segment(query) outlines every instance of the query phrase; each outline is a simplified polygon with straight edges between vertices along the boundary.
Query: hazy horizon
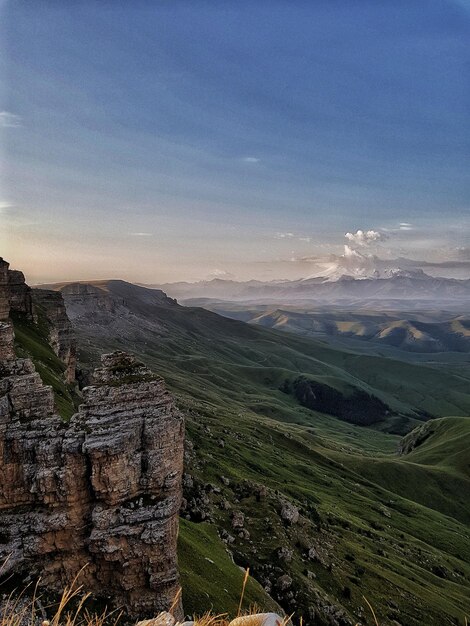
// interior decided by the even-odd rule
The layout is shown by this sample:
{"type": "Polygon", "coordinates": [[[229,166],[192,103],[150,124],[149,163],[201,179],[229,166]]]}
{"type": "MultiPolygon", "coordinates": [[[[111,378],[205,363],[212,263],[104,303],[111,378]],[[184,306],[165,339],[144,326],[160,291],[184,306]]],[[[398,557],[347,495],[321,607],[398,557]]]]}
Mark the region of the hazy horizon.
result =
{"type": "Polygon", "coordinates": [[[468,2],[451,1],[362,3],[261,3],[249,6],[238,3],[107,3],[1,2],[0,118],[1,168],[0,211],[0,255],[27,274],[30,283],[116,278],[145,283],[192,281],[217,277],[266,280],[309,276],[315,259],[344,254],[344,245],[363,254],[389,259],[404,257],[430,263],[457,262],[464,273],[470,260],[470,219],[468,163],[470,130],[468,77],[470,14],[468,2]]]}

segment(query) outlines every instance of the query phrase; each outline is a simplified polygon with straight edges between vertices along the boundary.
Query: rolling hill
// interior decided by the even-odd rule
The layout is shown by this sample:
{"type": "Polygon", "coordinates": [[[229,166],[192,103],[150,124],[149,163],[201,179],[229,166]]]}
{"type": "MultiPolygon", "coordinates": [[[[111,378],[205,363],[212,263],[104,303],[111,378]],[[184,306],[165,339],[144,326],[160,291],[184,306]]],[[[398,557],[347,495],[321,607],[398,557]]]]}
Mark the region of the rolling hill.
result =
{"type": "Polygon", "coordinates": [[[186,305],[199,305],[225,316],[276,330],[280,330],[312,338],[327,338],[354,339],[371,342],[379,346],[390,347],[415,353],[470,352],[470,320],[468,315],[451,313],[443,311],[409,312],[390,312],[369,310],[353,311],[322,307],[297,307],[273,308],[265,305],[251,306],[244,306],[238,303],[220,302],[207,299],[185,301],[186,305]]]}
{"type": "Polygon", "coordinates": [[[307,623],[347,626],[370,619],[363,595],[373,604],[383,624],[409,626],[462,624],[469,613],[470,549],[467,494],[470,487],[463,454],[468,436],[470,401],[468,378],[444,366],[432,367],[336,348],[317,340],[245,324],[202,309],[183,307],[159,292],[115,280],[97,284],[60,286],[79,339],[81,367],[90,369],[100,352],[121,348],[131,351],[164,376],[186,414],[189,439],[186,456],[185,495],[180,542],[180,560],[185,588],[183,599],[188,612],[220,607],[224,597],[220,578],[227,567],[227,580],[239,580],[223,555],[227,553],[237,566],[250,567],[254,580],[251,598],[267,603],[267,593],[287,611],[302,615],[307,623]],[[383,417],[370,427],[360,426],[335,413],[335,398],[345,402],[357,391],[386,405],[383,417]],[[284,387],[302,377],[327,397],[320,410],[309,408],[284,387]],[[401,435],[416,427],[432,429],[428,437],[409,433],[401,446],[408,454],[397,455],[401,435]],[[422,445],[405,445],[416,436],[422,445]],[[462,417],[438,419],[450,414],[462,417]]]}
{"type": "MultiPolygon", "coordinates": [[[[208,401],[222,389],[230,401],[243,407],[249,406],[257,412],[292,422],[299,421],[298,404],[281,391],[282,384],[301,375],[347,394],[356,389],[378,398],[388,406],[388,414],[380,425],[380,429],[403,433],[424,419],[452,414],[465,415],[470,413],[470,399],[467,379],[443,368],[437,369],[329,347],[323,342],[261,328],[225,318],[200,308],[182,307],[159,290],[151,290],[120,281],[108,281],[91,284],[71,284],[60,287],[66,302],[68,314],[81,338],[83,354],[96,353],[101,349],[125,346],[146,358],[155,367],[160,369],[174,386],[191,393],[192,397],[208,401]]],[[[306,422],[313,423],[313,415],[306,422]]]]}

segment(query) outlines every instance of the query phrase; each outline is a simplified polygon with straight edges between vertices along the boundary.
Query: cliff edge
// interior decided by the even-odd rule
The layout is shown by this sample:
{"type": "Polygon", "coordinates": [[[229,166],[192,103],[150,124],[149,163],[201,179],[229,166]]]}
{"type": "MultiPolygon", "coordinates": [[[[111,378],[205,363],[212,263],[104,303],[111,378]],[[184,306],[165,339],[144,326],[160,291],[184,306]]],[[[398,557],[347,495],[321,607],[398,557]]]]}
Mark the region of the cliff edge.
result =
{"type": "MultiPolygon", "coordinates": [[[[8,270],[0,267],[0,560],[3,578],[14,574],[17,580],[39,579],[42,587],[59,592],[85,567],[79,580],[95,597],[122,608],[132,617],[153,615],[172,606],[179,589],[177,554],[178,514],[182,495],[184,421],[163,381],[129,354],[118,352],[102,356],[102,367],[95,371],[92,385],[83,390],[83,403],[67,425],[55,412],[52,387],[44,385],[31,360],[15,357],[13,325],[9,319],[8,270]]],[[[182,610],[179,604],[175,615],[181,618],[182,610]]]]}

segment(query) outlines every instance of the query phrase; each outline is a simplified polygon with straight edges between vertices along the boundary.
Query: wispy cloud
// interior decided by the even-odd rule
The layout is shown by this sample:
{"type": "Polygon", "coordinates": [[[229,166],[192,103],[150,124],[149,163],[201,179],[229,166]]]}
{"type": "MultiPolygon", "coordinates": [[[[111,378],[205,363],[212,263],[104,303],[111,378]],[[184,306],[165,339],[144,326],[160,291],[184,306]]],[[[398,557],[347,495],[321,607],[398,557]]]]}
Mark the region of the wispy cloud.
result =
{"type": "Polygon", "coordinates": [[[139,237],[149,237],[153,236],[153,233],[145,232],[134,232],[129,234],[132,236],[139,237]]]}
{"type": "Polygon", "coordinates": [[[410,223],[405,222],[401,222],[399,225],[399,229],[402,230],[406,231],[413,230],[413,225],[410,223]]]}
{"type": "Polygon", "coordinates": [[[274,234],[274,238],[276,239],[285,240],[296,240],[302,242],[310,243],[313,239],[309,236],[305,236],[301,235],[291,232],[278,232],[274,234]]]}
{"type": "Polygon", "coordinates": [[[7,111],[0,111],[0,127],[7,127],[11,128],[16,127],[21,127],[21,117],[7,111]]]}
{"type": "Polygon", "coordinates": [[[295,238],[295,234],[291,232],[278,232],[273,236],[277,239],[290,239],[295,238]]]}
{"type": "Polygon", "coordinates": [[[345,238],[352,243],[359,246],[364,247],[368,246],[374,243],[384,241],[389,238],[385,233],[370,229],[371,230],[364,231],[359,229],[354,233],[348,232],[345,234],[345,238]]]}
{"type": "Polygon", "coordinates": [[[209,274],[209,278],[211,279],[215,278],[224,279],[230,279],[234,277],[234,275],[228,271],[217,268],[214,268],[209,274]]]}
{"type": "Polygon", "coordinates": [[[13,205],[7,201],[0,201],[0,214],[5,213],[11,208],[13,207],[13,205]]]}
{"type": "Polygon", "coordinates": [[[467,261],[466,260],[470,261],[470,247],[464,246],[456,248],[456,251],[458,259],[467,261]]]}
{"type": "Polygon", "coordinates": [[[245,163],[256,163],[260,162],[261,159],[256,157],[251,156],[247,156],[242,159],[245,163]]]}
{"type": "Polygon", "coordinates": [[[415,228],[413,224],[408,222],[400,222],[397,226],[393,227],[382,227],[380,230],[381,233],[397,233],[400,231],[408,231],[415,230],[415,228]]]}

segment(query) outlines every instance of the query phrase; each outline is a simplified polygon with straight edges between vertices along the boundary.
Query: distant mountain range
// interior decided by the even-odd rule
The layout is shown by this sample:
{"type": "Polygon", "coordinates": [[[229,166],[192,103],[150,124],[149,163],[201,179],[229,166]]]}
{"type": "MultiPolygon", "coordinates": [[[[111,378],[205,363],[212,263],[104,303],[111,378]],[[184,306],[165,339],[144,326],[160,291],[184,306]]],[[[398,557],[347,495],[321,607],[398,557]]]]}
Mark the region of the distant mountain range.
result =
{"type": "Polygon", "coordinates": [[[425,272],[430,276],[445,278],[470,279],[470,260],[460,260],[440,262],[433,262],[411,259],[404,257],[383,259],[374,254],[370,254],[345,244],[343,255],[337,255],[333,254],[326,257],[304,257],[299,260],[309,264],[310,270],[308,278],[323,278],[327,280],[337,280],[345,276],[356,278],[389,278],[397,275],[408,276],[419,275],[425,272]]]}
{"type": "Polygon", "coordinates": [[[315,273],[306,278],[295,280],[255,281],[240,282],[217,278],[210,281],[187,282],[159,285],[160,289],[187,306],[200,306],[231,318],[270,328],[316,338],[365,340],[374,344],[410,352],[433,353],[470,351],[470,322],[468,314],[470,303],[470,280],[432,276],[417,267],[418,262],[407,259],[384,260],[372,255],[366,255],[345,245],[345,254],[317,261],[315,273]]]}
{"type": "Polygon", "coordinates": [[[269,328],[315,338],[325,337],[330,341],[360,340],[386,347],[418,353],[470,352],[470,280],[431,277],[420,269],[415,270],[389,266],[386,262],[376,257],[363,255],[351,250],[351,254],[338,257],[328,265],[328,276],[315,276],[300,280],[255,281],[239,282],[232,280],[216,279],[194,283],[183,282],[149,287],[131,285],[122,281],[95,281],[91,283],[56,284],[48,287],[61,290],[68,301],[69,312],[73,317],[85,315],[91,325],[112,306],[114,315],[113,322],[99,331],[119,336],[127,336],[130,329],[150,330],[148,319],[135,320],[125,306],[129,298],[145,307],[160,306],[175,306],[176,301],[190,307],[201,307],[230,318],[269,328]]]}
{"type": "Polygon", "coordinates": [[[339,268],[330,268],[330,275],[296,280],[280,280],[268,282],[254,281],[240,282],[218,279],[193,283],[182,282],[151,286],[160,289],[170,296],[182,301],[195,298],[207,298],[237,302],[290,303],[305,301],[316,303],[337,304],[352,308],[363,307],[366,301],[377,301],[381,306],[401,309],[402,307],[437,306],[452,309],[459,308],[470,303],[470,279],[463,280],[432,277],[420,270],[405,270],[398,268],[375,270],[373,275],[359,277],[344,273],[338,276],[339,268]]]}
{"type": "Polygon", "coordinates": [[[375,255],[367,254],[346,245],[342,255],[303,259],[310,269],[308,277],[302,279],[265,281],[251,280],[243,282],[218,278],[194,283],[182,282],[148,286],[161,289],[170,296],[182,301],[197,298],[217,299],[222,301],[280,304],[306,302],[318,304],[333,304],[355,309],[375,301],[375,308],[401,309],[405,306],[413,308],[444,307],[454,310],[470,303],[470,265],[464,262],[430,263],[403,258],[391,259],[381,259],[375,255]],[[449,270],[453,271],[460,278],[434,275],[436,271],[445,273],[449,270]]]}
{"type": "Polygon", "coordinates": [[[324,259],[312,259],[315,270],[308,275],[307,279],[318,278],[323,279],[323,282],[332,282],[346,278],[363,279],[391,278],[396,276],[413,277],[418,277],[424,274],[421,264],[404,258],[389,260],[382,259],[375,255],[363,253],[345,244],[343,255],[331,255],[324,259]]]}

